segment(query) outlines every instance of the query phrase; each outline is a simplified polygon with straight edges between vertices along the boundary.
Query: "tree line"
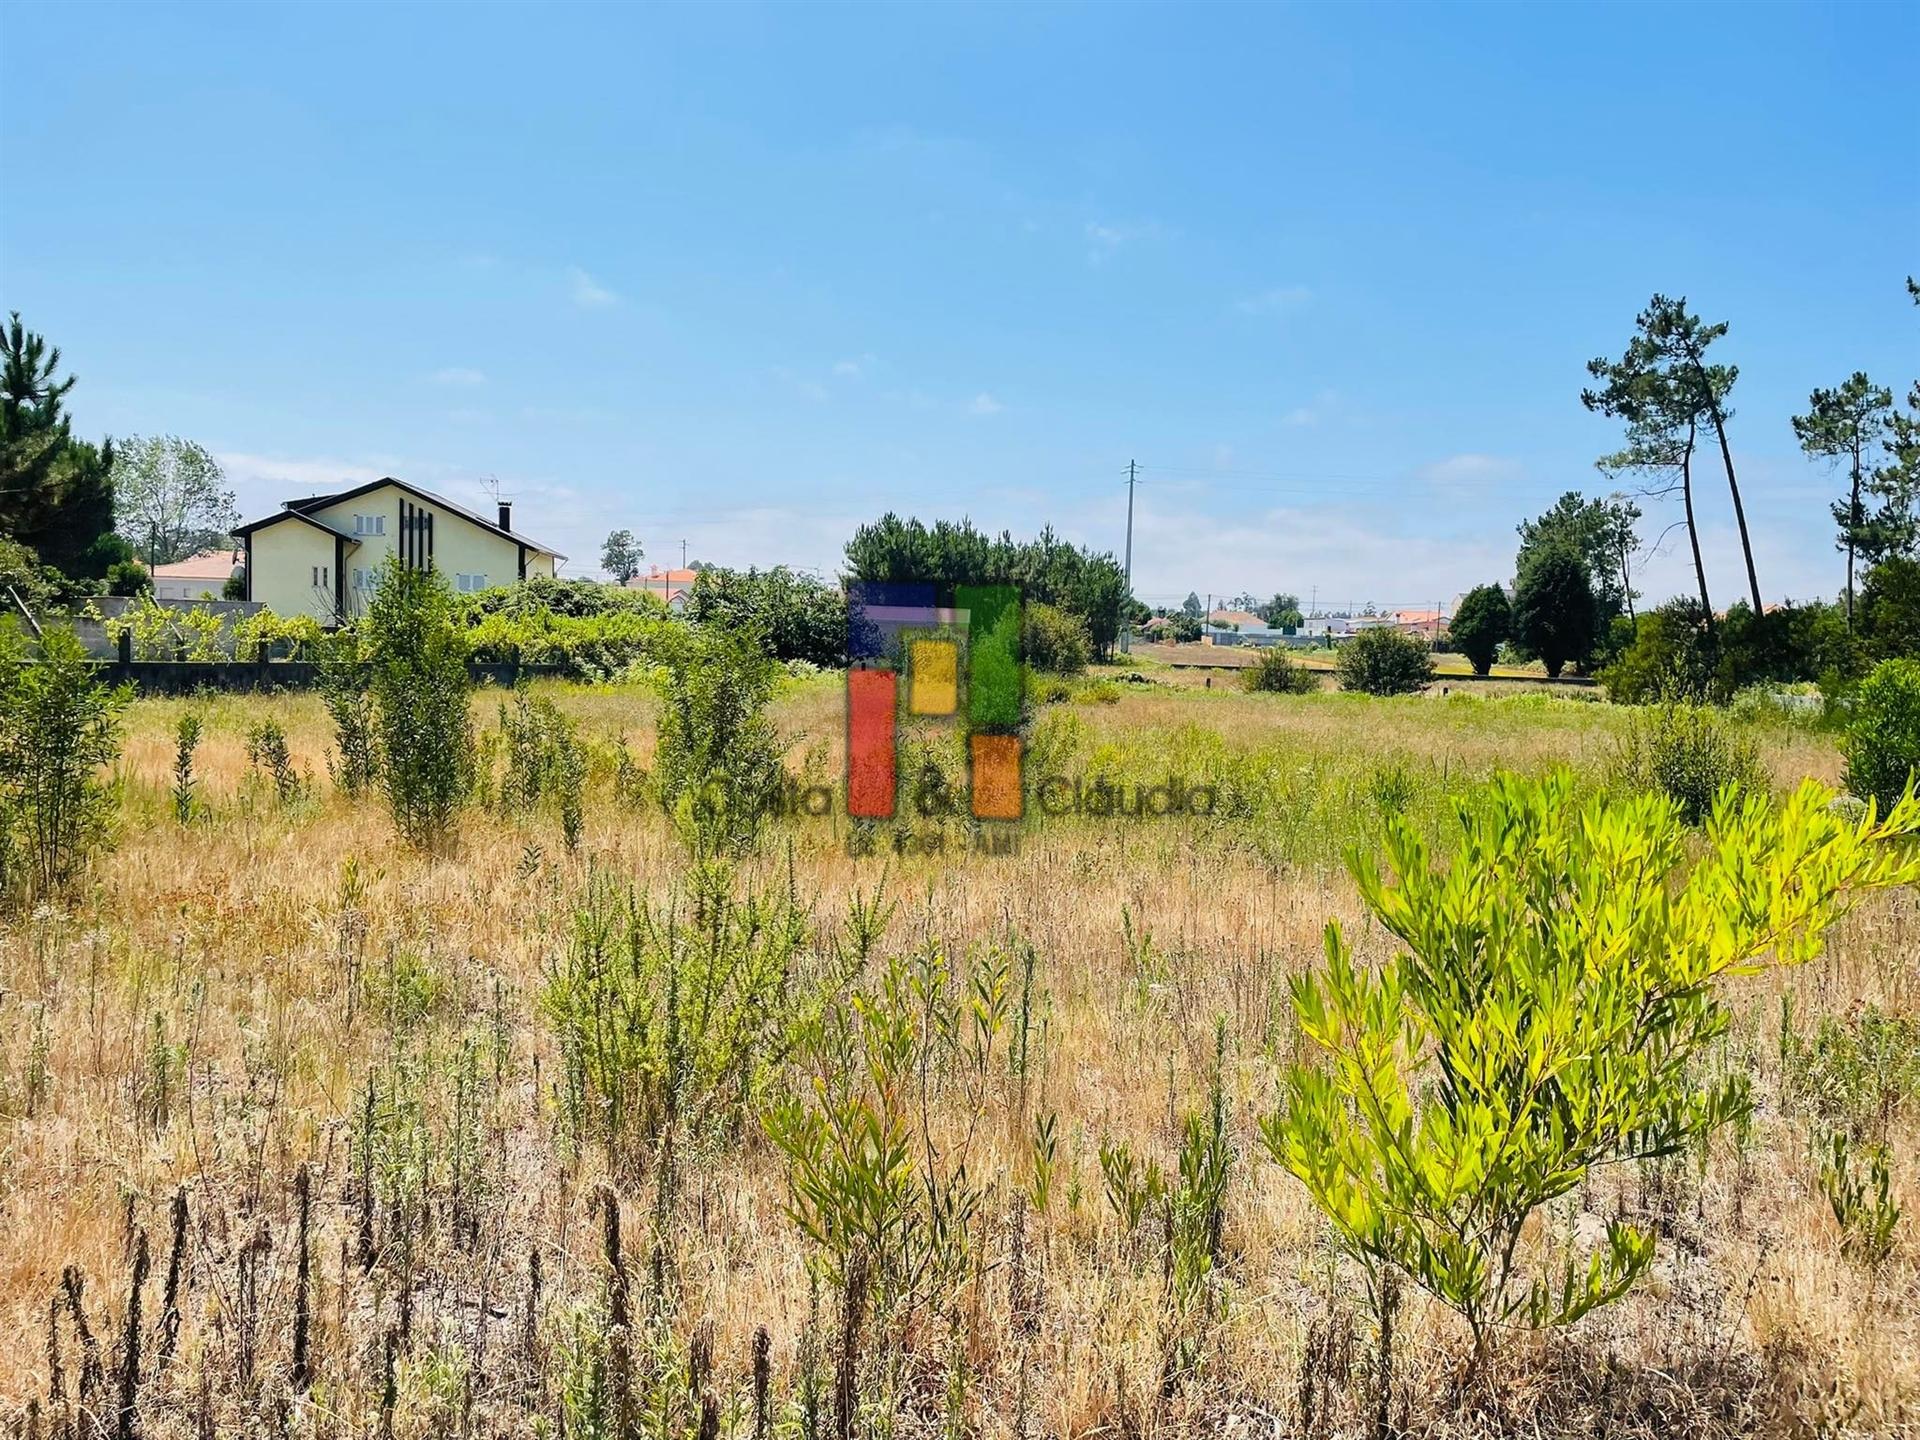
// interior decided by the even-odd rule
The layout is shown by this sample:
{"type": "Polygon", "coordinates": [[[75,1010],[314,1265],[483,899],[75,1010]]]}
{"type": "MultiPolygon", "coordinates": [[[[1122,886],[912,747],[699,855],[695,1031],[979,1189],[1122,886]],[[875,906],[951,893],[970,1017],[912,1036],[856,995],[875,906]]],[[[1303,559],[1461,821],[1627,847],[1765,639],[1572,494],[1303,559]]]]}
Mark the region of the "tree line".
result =
{"type": "MultiPolygon", "coordinates": [[[[1709,355],[1729,326],[1705,323],[1680,300],[1656,295],[1640,314],[1620,358],[1597,357],[1587,366],[1596,383],[1580,395],[1587,409],[1624,422],[1624,445],[1595,462],[1607,478],[1635,477],[1640,498],[1680,498],[1696,593],[1637,614],[1632,575],[1643,553],[1638,503],[1623,491],[1599,500],[1569,491],[1546,513],[1520,524],[1513,588],[1483,584],[1465,595],[1451,624],[1451,641],[1483,675],[1503,648],[1515,659],[1538,658],[1553,677],[1567,666],[1603,673],[1615,698],[1638,699],[1660,694],[1719,699],[1747,683],[1815,680],[1844,687],[1878,659],[1915,653],[1920,636],[1920,381],[1909,390],[1905,411],[1895,407],[1892,391],[1857,371],[1836,386],[1812,390],[1806,412],[1790,420],[1802,452],[1843,468],[1846,492],[1830,506],[1845,567],[1839,602],[1764,604],[1728,433],[1737,368],[1709,355]],[[1702,458],[1726,478],[1740,540],[1747,595],[1716,612],[1699,540],[1695,483],[1702,458]]],[[[1907,279],[1908,296],[1920,305],[1920,283],[1907,279]]]]}
{"type": "Polygon", "coordinates": [[[147,588],[150,566],[172,563],[200,551],[228,546],[240,518],[218,462],[201,446],[174,436],[104,438],[97,444],[74,434],[66,402],[78,379],[62,372],[62,351],[25,326],[16,311],[0,334],[0,602],[9,588],[29,605],[70,604],[92,593],[135,594],[147,588]]]}

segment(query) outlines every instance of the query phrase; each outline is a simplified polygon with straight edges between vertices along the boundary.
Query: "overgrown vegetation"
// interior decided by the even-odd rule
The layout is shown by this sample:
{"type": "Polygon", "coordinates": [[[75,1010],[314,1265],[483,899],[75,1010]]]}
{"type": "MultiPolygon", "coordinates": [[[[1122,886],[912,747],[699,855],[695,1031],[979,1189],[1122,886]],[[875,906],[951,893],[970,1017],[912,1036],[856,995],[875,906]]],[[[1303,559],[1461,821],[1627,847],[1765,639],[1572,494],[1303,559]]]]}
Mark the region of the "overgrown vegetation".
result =
{"type": "Polygon", "coordinates": [[[1295,1013],[1321,1060],[1287,1067],[1284,1104],[1263,1130],[1272,1155],[1302,1181],[1357,1260],[1400,1270],[1467,1320],[1480,1354],[1502,1327],[1564,1325],[1624,1294],[1653,1260],[1654,1232],[1617,1218],[1601,1240],[1523,1244],[1523,1231],[1540,1208],[1579,1187],[1597,1167],[1680,1154],[1752,1109],[1744,1073],[1702,1076],[1698,1064],[1731,1020],[1716,983],[1765,963],[1798,964],[1817,956],[1830,925],[1858,894],[1920,879],[1920,855],[1890,843],[1920,827],[1920,803],[1909,798],[1884,819],[1847,823],[1811,781],[1776,810],[1764,796],[1725,794],[1712,813],[1703,856],[1690,861],[1678,807],[1663,797],[1580,800],[1566,772],[1536,783],[1507,778],[1461,810],[1458,844],[1444,869],[1404,821],[1386,822],[1387,879],[1359,860],[1353,870],[1370,912],[1408,949],[1378,974],[1355,965],[1338,924],[1327,927],[1327,968],[1293,984],[1295,1013]]]}
{"type": "Polygon", "coordinates": [[[456,811],[468,793],[472,771],[473,746],[468,705],[467,647],[453,620],[453,598],[445,580],[436,571],[408,569],[391,559],[382,571],[359,636],[372,696],[377,707],[381,782],[396,825],[409,842],[431,849],[449,841],[456,811]]]}
{"type": "Polygon", "coordinates": [[[68,628],[50,627],[30,650],[21,644],[10,624],[0,628],[0,899],[53,897],[68,891],[112,840],[117,802],[110,781],[100,773],[119,753],[121,716],[131,699],[131,690],[98,684],[84,650],[68,628]]]}
{"type": "Polygon", "coordinates": [[[736,848],[750,843],[772,806],[782,780],[782,747],[765,710],[773,695],[776,668],[751,637],[715,627],[676,635],[664,654],[658,677],[660,707],[654,780],[662,805],[682,823],[696,823],[704,832],[720,833],[736,848]]]}
{"type": "Polygon", "coordinates": [[[1721,793],[1730,788],[1739,794],[1765,794],[1770,786],[1754,740],[1738,723],[1705,706],[1672,703],[1636,713],[1627,723],[1615,753],[1612,778],[1620,794],[1653,793],[1671,800],[1685,824],[1699,825],[1708,817],[1721,793]]]}
{"type": "Polygon", "coordinates": [[[1335,667],[1341,689],[1382,697],[1416,693],[1433,679],[1434,668],[1427,642],[1388,624],[1366,628],[1338,647],[1335,667]]]}
{"type": "Polygon", "coordinates": [[[1912,784],[1914,770],[1920,766],[1920,660],[1884,660],[1861,685],[1853,700],[1846,736],[1846,782],[1851,793],[1876,802],[1884,814],[1912,784]]]}
{"type": "Polygon", "coordinates": [[[1317,692],[1320,687],[1318,677],[1311,671],[1291,659],[1284,648],[1276,647],[1261,651],[1253,664],[1244,668],[1241,673],[1242,686],[1250,691],[1289,694],[1304,694],[1317,692]]]}

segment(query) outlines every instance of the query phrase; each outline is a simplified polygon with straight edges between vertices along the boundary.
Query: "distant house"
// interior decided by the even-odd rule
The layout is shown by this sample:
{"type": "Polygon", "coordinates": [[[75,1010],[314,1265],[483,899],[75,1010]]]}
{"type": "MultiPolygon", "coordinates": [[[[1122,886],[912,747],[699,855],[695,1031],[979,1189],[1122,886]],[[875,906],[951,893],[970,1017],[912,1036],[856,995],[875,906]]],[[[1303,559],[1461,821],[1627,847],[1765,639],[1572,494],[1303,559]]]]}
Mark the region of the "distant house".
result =
{"type": "Polygon", "coordinates": [[[1403,609],[1394,611],[1387,617],[1391,624],[1408,634],[1423,636],[1431,641],[1441,639],[1447,634],[1449,618],[1446,612],[1438,609],[1403,609]]]}
{"type": "Polygon", "coordinates": [[[691,568],[675,569],[662,569],[656,566],[643,575],[637,575],[625,582],[626,588],[641,590],[658,596],[672,612],[679,613],[684,610],[688,597],[699,572],[691,568]]]}
{"type": "Polygon", "coordinates": [[[496,521],[404,481],[389,477],[336,493],[286,501],[279,512],[239,527],[234,534],[244,543],[246,599],[259,602],[281,615],[308,614],[326,623],[341,623],[364,613],[381,568],[390,555],[409,568],[438,570],[456,592],[473,592],[541,576],[552,577],[564,555],[512,529],[511,502],[499,502],[496,521]]]}
{"type": "Polygon", "coordinates": [[[1203,644],[1263,646],[1282,642],[1280,632],[1269,627],[1262,617],[1251,612],[1218,608],[1208,615],[1202,634],[1203,644]]]}
{"type": "Polygon", "coordinates": [[[151,572],[154,599],[162,601],[193,601],[222,598],[225,584],[244,565],[244,552],[223,549],[200,552],[180,561],[154,567],[151,572]]]}

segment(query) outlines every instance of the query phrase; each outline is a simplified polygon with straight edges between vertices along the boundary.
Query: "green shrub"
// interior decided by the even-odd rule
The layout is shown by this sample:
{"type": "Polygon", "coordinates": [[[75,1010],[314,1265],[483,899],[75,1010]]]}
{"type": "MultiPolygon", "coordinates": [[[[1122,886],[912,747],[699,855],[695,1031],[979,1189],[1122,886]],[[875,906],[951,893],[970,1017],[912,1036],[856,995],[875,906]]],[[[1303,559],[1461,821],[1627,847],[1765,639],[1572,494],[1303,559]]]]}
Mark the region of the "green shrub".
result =
{"type": "Polygon", "coordinates": [[[1875,801],[1883,814],[1896,802],[1909,784],[1913,770],[1920,765],[1920,659],[1883,660],[1860,685],[1854,699],[1845,742],[1847,789],[1860,798],[1875,801]]]}
{"type": "Polygon", "coordinates": [[[1021,636],[1024,658],[1030,670],[1063,675],[1077,675],[1085,671],[1090,658],[1091,640],[1084,620],[1057,607],[1033,601],[1023,607],[1021,636]]]}
{"type": "Polygon", "coordinates": [[[10,626],[0,633],[0,886],[35,897],[53,896],[73,886],[95,854],[110,844],[116,799],[100,772],[119,756],[120,719],[132,696],[130,687],[111,688],[96,682],[88,653],[69,628],[47,626],[30,656],[22,652],[10,626]]]}
{"type": "Polygon", "coordinates": [[[1629,721],[1615,753],[1611,777],[1620,789],[1662,794],[1674,802],[1687,825],[1703,823],[1724,788],[1765,795],[1770,783],[1754,740],[1735,723],[1708,707],[1671,704],[1635,714],[1629,721]]]}
{"type": "Polygon", "coordinates": [[[326,637],[319,645],[319,691],[335,730],[335,752],[328,762],[336,786],[350,798],[357,798],[375,785],[379,778],[377,711],[368,688],[370,680],[369,667],[361,655],[357,639],[348,633],[326,637]]]}
{"type": "Polygon", "coordinates": [[[1872,658],[1880,659],[1920,657],[1920,559],[1894,555],[1867,571],[1858,602],[1857,623],[1864,645],[1872,658]]]}
{"type": "Polygon", "coordinates": [[[500,729],[507,756],[507,771],[499,789],[502,807],[530,812],[549,799],[558,810],[567,847],[577,849],[582,829],[586,758],[572,721],[547,697],[531,698],[523,692],[517,695],[511,707],[503,703],[499,708],[500,729]]]}
{"type": "Polygon", "coordinates": [[[697,625],[713,625],[757,636],[763,647],[777,660],[805,660],[825,668],[847,663],[847,607],[839,588],[781,566],[766,571],[708,568],[697,575],[686,606],[687,618],[697,625]]]}
{"type": "Polygon", "coordinates": [[[752,636],[717,626],[672,631],[664,647],[664,663],[656,676],[660,693],[654,780],[663,806],[670,815],[736,848],[749,844],[772,805],[783,779],[782,747],[766,709],[773,695],[775,665],[752,636]]]}
{"type": "Polygon", "coordinates": [[[407,569],[391,558],[382,570],[360,634],[369,669],[370,688],[377,706],[381,778],[395,823],[408,842],[423,847],[441,846],[450,838],[456,811],[470,789],[473,743],[468,705],[470,685],[465,642],[455,625],[452,593],[438,571],[407,569]]]}
{"type": "Polygon", "coordinates": [[[112,563],[106,571],[105,580],[106,593],[113,596],[132,596],[150,593],[152,588],[151,577],[146,567],[136,560],[123,560],[112,563]]]}
{"type": "Polygon", "coordinates": [[[172,796],[175,820],[184,826],[192,821],[196,808],[195,794],[197,783],[194,769],[195,755],[202,736],[203,724],[198,714],[190,711],[182,714],[176,726],[176,750],[172,796]]]}
{"type": "Polygon", "coordinates": [[[1427,642],[1387,624],[1363,630],[1340,645],[1335,661],[1341,689],[1379,696],[1392,696],[1419,692],[1433,679],[1434,669],[1427,642]]]}
{"type": "Polygon", "coordinates": [[[1869,1267],[1880,1265],[1892,1252],[1894,1232],[1904,1211],[1892,1196],[1891,1178],[1884,1146],[1866,1150],[1867,1175],[1863,1178],[1856,1167],[1853,1141],[1843,1131],[1830,1134],[1827,1153],[1820,1172],[1820,1182],[1841,1233],[1842,1251],[1869,1267]]]}
{"type": "Polygon", "coordinates": [[[1293,662],[1283,648],[1275,647],[1262,650],[1252,665],[1245,667],[1240,676],[1243,687],[1249,691],[1289,694],[1316,693],[1320,687],[1315,673],[1293,662]]]}
{"type": "Polygon", "coordinates": [[[1811,1036],[1803,1039],[1791,1027],[1791,1013],[1784,1006],[1781,1046],[1783,1087],[1788,1097],[1828,1126],[1840,1126],[1856,1137],[1874,1135],[1884,1139],[1897,1110],[1920,1094],[1920,1018],[1889,1014],[1873,1004],[1843,1018],[1826,1016],[1811,1036]]]}
{"type": "Polygon", "coordinates": [[[292,761],[284,729],[277,720],[269,718],[256,723],[249,730],[246,746],[249,761],[271,781],[278,803],[285,807],[298,799],[304,787],[301,778],[292,761]]]}
{"type": "Polygon", "coordinates": [[[652,1156],[656,1140],[667,1125],[696,1136],[736,1136],[770,1071],[785,1055],[791,1013],[787,986],[808,934],[808,921],[790,887],[767,894],[736,894],[731,867],[712,859],[693,867],[688,892],[658,908],[596,876],[574,916],[571,939],[548,973],[539,1002],[565,1057],[566,1113],[575,1138],[602,1142],[618,1168],[634,1171],[652,1156]]]}
{"type": "Polygon", "coordinates": [[[1347,1251],[1368,1266],[1396,1267],[1468,1321],[1479,1351],[1503,1327],[1563,1325],[1625,1293],[1653,1260],[1655,1234],[1620,1218],[1591,1246],[1568,1234],[1528,1242],[1522,1233],[1539,1207],[1579,1188],[1596,1166],[1682,1154],[1753,1108],[1743,1071],[1703,1080],[1702,1059],[1730,1022],[1714,990],[1721,977],[1816,957],[1825,932],[1858,894],[1920,879],[1920,852],[1892,841],[1920,828],[1920,801],[1871,824],[1841,819],[1825,789],[1810,781],[1778,808],[1759,795],[1716,810],[1697,860],[1674,803],[1660,796],[1580,798],[1565,770],[1537,782],[1505,775],[1460,808],[1460,831],[1442,867],[1408,821],[1390,818],[1384,830],[1388,878],[1356,858],[1353,871],[1369,910],[1407,949],[1384,967],[1355,966],[1337,922],[1326,927],[1327,968],[1293,982],[1294,1011],[1313,1054],[1286,1068],[1283,1105],[1261,1127],[1269,1153],[1304,1183],[1347,1251]]]}

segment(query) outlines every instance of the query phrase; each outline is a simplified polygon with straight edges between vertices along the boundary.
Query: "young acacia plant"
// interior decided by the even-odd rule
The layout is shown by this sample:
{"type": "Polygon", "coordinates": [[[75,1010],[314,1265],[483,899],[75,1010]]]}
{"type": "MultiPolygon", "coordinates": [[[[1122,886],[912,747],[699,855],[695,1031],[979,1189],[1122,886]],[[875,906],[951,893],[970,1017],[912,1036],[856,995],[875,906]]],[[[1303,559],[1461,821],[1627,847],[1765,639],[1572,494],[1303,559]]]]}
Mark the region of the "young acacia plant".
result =
{"type": "Polygon", "coordinates": [[[189,711],[181,715],[176,728],[176,752],[173,776],[172,800],[176,821],[184,826],[192,821],[196,807],[195,754],[202,735],[202,722],[198,715],[189,711]]]}
{"type": "Polygon", "coordinates": [[[1461,832],[1449,866],[1437,870],[1413,827],[1396,817],[1385,828],[1389,882],[1356,855],[1349,861],[1369,909],[1408,949],[1376,973],[1355,967],[1338,925],[1326,928],[1327,968],[1293,984],[1300,1029],[1317,1054],[1287,1070],[1282,1108],[1262,1124],[1269,1153],[1303,1182],[1348,1251],[1370,1268],[1396,1267],[1468,1320],[1479,1354],[1497,1327],[1563,1325],[1625,1293],[1653,1259],[1653,1234],[1617,1219],[1590,1253],[1529,1254],[1521,1231],[1536,1208],[1575,1189],[1596,1166],[1679,1153],[1752,1108],[1742,1074],[1699,1082],[1696,1061],[1729,1023],[1714,987],[1720,977],[1809,960],[1852,897],[1920,878],[1920,852],[1900,841],[1920,826],[1920,806],[1910,793],[1884,818],[1844,819],[1812,781],[1776,808],[1765,797],[1723,792],[1707,823],[1705,851],[1693,860],[1675,803],[1663,796],[1582,799],[1564,770],[1537,782],[1505,775],[1459,806],[1461,832]]]}

